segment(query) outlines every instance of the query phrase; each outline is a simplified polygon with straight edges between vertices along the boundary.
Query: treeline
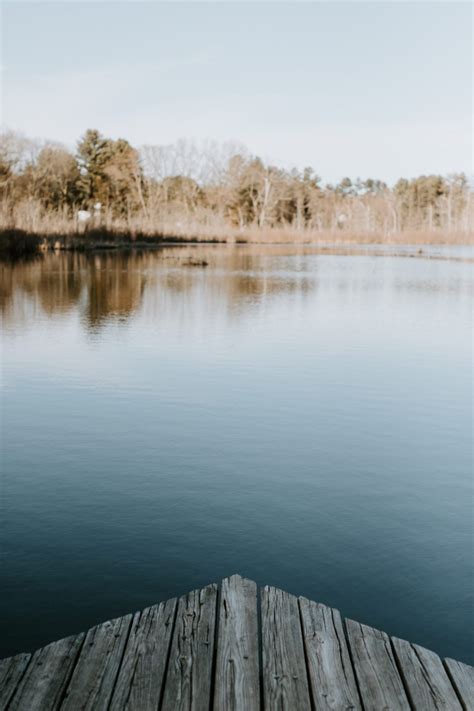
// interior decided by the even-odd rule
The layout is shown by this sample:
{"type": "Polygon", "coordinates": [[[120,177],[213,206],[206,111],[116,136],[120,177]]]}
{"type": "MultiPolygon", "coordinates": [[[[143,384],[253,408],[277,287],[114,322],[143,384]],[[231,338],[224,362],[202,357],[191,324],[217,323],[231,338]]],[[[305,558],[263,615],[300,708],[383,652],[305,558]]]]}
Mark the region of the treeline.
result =
{"type": "Polygon", "coordinates": [[[312,168],[285,170],[265,163],[238,145],[180,141],[171,146],[144,146],[138,149],[123,139],[113,140],[102,135],[96,130],[88,130],[80,140],[74,153],[62,145],[35,141],[11,131],[0,133],[0,228],[4,230],[18,229],[26,232],[57,235],[92,229],[198,239],[289,240],[346,239],[356,237],[365,241],[394,240],[398,237],[466,241],[472,230],[474,211],[472,189],[464,174],[422,176],[414,179],[401,179],[392,187],[377,179],[345,178],[336,184],[324,184],[312,168]]]}

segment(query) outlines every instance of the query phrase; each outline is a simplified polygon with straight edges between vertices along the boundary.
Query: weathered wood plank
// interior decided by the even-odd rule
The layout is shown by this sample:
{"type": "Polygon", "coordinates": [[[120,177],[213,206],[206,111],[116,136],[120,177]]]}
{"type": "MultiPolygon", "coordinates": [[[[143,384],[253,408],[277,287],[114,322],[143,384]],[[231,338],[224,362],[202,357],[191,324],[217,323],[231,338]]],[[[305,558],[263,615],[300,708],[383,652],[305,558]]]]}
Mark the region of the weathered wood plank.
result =
{"type": "Polygon", "coordinates": [[[215,678],[214,711],[258,711],[260,707],[258,635],[257,600],[257,586],[254,582],[235,575],[222,581],[221,597],[219,612],[219,622],[215,678]]]}
{"type": "Polygon", "coordinates": [[[54,642],[36,651],[33,655],[8,708],[13,711],[42,711],[59,708],[65,690],[71,673],[76,661],[84,639],[84,633],[54,642]]]}
{"type": "Polygon", "coordinates": [[[339,611],[301,597],[299,603],[311,690],[316,708],[320,711],[339,711],[362,708],[344,633],[342,621],[339,611]]]}
{"type": "Polygon", "coordinates": [[[421,711],[461,711],[461,706],[448,676],[438,655],[422,647],[397,638],[392,638],[392,642],[404,682],[408,692],[409,699],[414,709],[421,711]]]}
{"type": "Polygon", "coordinates": [[[211,701],[211,683],[217,600],[217,585],[211,585],[201,590],[193,591],[179,600],[164,691],[162,711],[208,711],[211,701]]]}
{"type": "Polygon", "coordinates": [[[259,638],[256,583],[233,576],[223,581],[220,605],[217,611],[217,586],[212,585],[176,600],[169,600],[138,613],[104,623],[83,634],[54,642],[31,655],[23,654],[0,661],[0,709],[11,711],[166,711],[240,711],[261,711],[260,684],[263,692],[263,707],[268,711],[362,711],[474,711],[474,667],[449,659],[443,662],[431,651],[350,620],[345,621],[349,645],[344,634],[344,624],[337,610],[269,587],[262,590],[262,677],[259,676],[259,638]],[[217,648],[215,644],[217,612],[219,616],[217,648]]]}
{"type": "Polygon", "coordinates": [[[31,654],[19,654],[12,657],[0,660],[0,709],[5,709],[8,703],[12,697],[21,679],[31,657],[31,654]]]}
{"type": "Polygon", "coordinates": [[[407,711],[410,707],[396,664],[391,648],[389,637],[383,632],[347,619],[345,620],[353,662],[365,711],[407,711]]]}
{"type": "Polygon", "coordinates": [[[451,659],[445,659],[445,664],[453,684],[461,701],[462,708],[466,711],[474,711],[474,667],[451,659]]]}
{"type": "Polygon", "coordinates": [[[159,707],[176,608],[176,599],[172,599],[165,602],[146,609],[134,616],[128,641],[124,653],[122,664],[120,668],[111,703],[110,709],[118,711],[156,711],[159,707]]]}
{"type": "Polygon", "coordinates": [[[278,589],[266,586],[262,591],[262,645],[264,707],[270,711],[296,711],[309,711],[311,706],[297,598],[278,589]]]}
{"type": "Polygon", "coordinates": [[[108,621],[89,630],[86,635],[82,649],[68,687],[61,711],[83,711],[88,710],[101,711],[107,709],[111,698],[119,668],[121,664],[124,649],[132,620],[132,614],[108,621]]]}

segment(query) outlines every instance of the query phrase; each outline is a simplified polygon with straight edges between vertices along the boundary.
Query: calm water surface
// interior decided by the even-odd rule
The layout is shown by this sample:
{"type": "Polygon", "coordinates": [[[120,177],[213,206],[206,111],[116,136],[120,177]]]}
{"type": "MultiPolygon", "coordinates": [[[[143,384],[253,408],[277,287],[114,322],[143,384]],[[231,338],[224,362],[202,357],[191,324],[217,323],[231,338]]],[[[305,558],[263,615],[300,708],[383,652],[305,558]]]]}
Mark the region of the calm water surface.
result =
{"type": "Polygon", "coordinates": [[[471,309],[474,281],[472,251],[439,249],[409,259],[410,250],[358,250],[344,254],[307,248],[218,246],[169,248],[143,254],[50,255],[33,263],[2,266],[2,612],[1,656],[28,650],[101,621],[191,590],[236,572],[340,608],[343,614],[437,650],[441,654],[472,662],[472,392],[471,309]],[[186,265],[190,257],[208,260],[206,269],[186,265]]]}

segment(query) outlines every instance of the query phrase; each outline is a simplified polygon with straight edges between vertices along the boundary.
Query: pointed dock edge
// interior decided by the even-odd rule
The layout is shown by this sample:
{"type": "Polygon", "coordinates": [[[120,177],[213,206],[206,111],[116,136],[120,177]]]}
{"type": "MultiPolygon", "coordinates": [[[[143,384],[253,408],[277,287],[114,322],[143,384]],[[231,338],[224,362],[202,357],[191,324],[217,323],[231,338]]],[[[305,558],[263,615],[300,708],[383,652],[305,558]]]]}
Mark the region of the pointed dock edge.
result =
{"type": "Polygon", "coordinates": [[[442,660],[433,652],[352,620],[342,618],[338,610],[302,597],[298,598],[275,587],[266,586],[259,592],[256,583],[237,574],[223,580],[220,586],[212,584],[176,599],[166,600],[139,612],[99,624],[86,632],[51,643],[34,652],[0,660],[0,710],[5,711],[251,711],[409,711],[474,711],[474,667],[451,659],[442,660]]]}

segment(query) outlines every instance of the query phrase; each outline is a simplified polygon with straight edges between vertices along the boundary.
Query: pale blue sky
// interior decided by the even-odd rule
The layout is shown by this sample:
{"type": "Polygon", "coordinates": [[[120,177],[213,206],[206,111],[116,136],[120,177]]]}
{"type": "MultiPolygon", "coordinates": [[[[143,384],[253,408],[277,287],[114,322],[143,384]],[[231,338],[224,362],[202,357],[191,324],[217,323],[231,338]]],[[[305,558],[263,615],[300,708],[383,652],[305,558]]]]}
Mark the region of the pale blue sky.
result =
{"type": "Polygon", "coordinates": [[[470,3],[294,2],[235,3],[83,2],[11,2],[2,5],[2,120],[4,125],[37,137],[54,139],[73,145],[87,127],[96,127],[111,137],[126,136],[134,145],[170,143],[181,137],[241,141],[260,156],[282,165],[313,166],[326,181],[347,175],[380,177],[391,182],[401,175],[472,170],[472,7],[470,3]]]}

